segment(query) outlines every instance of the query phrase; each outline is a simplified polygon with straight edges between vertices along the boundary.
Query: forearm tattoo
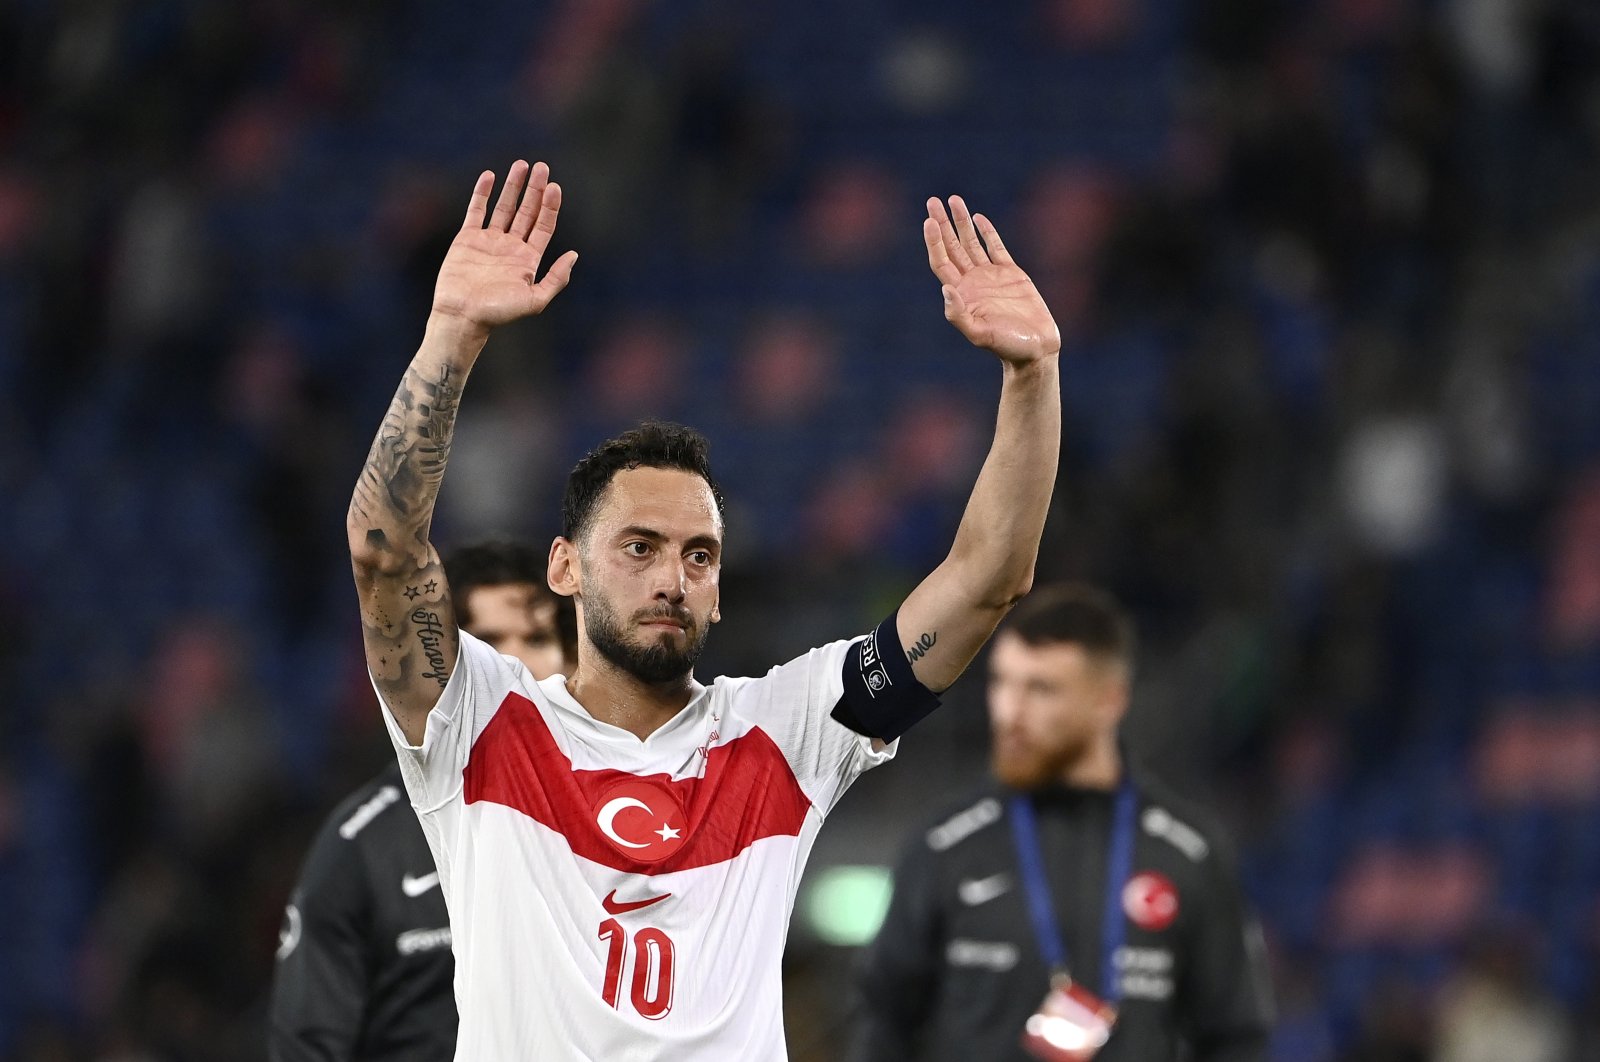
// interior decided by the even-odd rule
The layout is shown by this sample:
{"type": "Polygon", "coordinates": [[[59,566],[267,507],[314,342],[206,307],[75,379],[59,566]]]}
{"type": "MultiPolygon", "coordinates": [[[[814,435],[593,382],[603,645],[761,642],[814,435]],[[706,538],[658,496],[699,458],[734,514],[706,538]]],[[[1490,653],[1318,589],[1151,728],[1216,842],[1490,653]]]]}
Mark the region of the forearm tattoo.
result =
{"type": "Polygon", "coordinates": [[[430,379],[409,367],[396,392],[371,447],[350,503],[349,526],[375,555],[389,560],[358,575],[365,640],[374,680],[392,708],[401,713],[431,705],[432,698],[407,705],[407,699],[422,697],[425,688],[445,688],[456,656],[458,640],[449,590],[439,558],[428,541],[434,506],[449,458],[464,372],[445,365],[430,379]]]}
{"type": "Polygon", "coordinates": [[[422,673],[423,678],[436,681],[441,690],[446,686],[449,677],[444,654],[441,647],[445,637],[445,626],[441,621],[438,613],[425,608],[418,608],[411,613],[410,619],[416,630],[416,637],[431,669],[422,673]]]}
{"type": "Polygon", "coordinates": [[[408,369],[390,405],[371,448],[351,501],[351,519],[368,527],[367,543],[379,549],[425,545],[435,501],[449,457],[460,396],[460,372],[451,366],[444,366],[434,381],[424,380],[413,367],[408,369]]]}

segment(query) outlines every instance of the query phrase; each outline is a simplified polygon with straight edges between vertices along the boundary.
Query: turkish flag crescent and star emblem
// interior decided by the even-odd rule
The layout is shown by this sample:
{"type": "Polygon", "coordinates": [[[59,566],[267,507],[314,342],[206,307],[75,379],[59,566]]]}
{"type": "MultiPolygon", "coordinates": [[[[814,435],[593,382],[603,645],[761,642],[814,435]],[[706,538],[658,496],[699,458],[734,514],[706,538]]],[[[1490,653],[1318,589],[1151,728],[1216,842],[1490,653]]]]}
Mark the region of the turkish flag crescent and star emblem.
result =
{"type": "Polygon", "coordinates": [[[1159,932],[1169,927],[1176,918],[1179,911],[1179,893],[1169,878],[1157,872],[1146,871],[1132,877],[1123,890],[1122,899],[1124,910],[1131,921],[1146,931],[1159,932]]]}
{"type": "Polygon", "coordinates": [[[685,842],[687,830],[685,814],[675,796],[666,788],[641,779],[627,779],[605,789],[593,807],[594,820],[600,832],[612,846],[632,859],[652,863],[664,860],[679,850],[685,842]]]}

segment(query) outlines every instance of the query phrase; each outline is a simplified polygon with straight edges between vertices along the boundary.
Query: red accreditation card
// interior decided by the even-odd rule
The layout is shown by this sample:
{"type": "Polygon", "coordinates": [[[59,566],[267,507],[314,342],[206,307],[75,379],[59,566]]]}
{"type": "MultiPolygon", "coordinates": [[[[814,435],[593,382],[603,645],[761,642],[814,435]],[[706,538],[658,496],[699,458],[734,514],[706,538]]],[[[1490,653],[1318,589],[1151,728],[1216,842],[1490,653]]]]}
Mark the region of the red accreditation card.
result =
{"type": "Polygon", "coordinates": [[[1064,978],[1053,985],[1035,1014],[1027,1020],[1021,1042],[1026,1052],[1043,1062],[1089,1062],[1107,1042],[1116,1020],[1116,1009],[1073,981],[1064,978]]]}

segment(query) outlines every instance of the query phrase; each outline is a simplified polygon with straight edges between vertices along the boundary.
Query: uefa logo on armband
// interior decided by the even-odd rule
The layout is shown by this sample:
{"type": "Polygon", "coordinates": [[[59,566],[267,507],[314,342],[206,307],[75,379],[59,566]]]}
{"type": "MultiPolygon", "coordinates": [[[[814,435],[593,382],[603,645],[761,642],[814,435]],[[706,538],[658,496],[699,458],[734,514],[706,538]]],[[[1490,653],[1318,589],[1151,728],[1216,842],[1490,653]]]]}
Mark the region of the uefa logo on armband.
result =
{"type": "Polygon", "coordinates": [[[873,632],[861,644],[860,669],[869,692],[874,695],[884,690],[890,684],[885,667],[877,646],[877,633],[873,632]]]}

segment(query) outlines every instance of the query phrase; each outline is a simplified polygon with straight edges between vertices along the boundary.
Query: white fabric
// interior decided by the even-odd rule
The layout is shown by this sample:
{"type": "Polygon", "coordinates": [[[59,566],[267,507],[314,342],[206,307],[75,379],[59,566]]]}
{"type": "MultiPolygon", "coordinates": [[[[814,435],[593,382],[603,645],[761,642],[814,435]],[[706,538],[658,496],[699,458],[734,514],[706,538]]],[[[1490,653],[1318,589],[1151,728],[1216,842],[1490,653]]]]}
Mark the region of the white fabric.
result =
{"type": "MultiPolygon", "coordinates": [[[[784,1059],[780,966],[787,927],[801,873],[822,820],[858,774],[893,757],[896,745],[874,753],[870,741],[830,719],[842,691],[841,668],[849,641],[817,648],[757,679],[718,679],[646,740],[592,718],[567,692],[561,675],[536,684],[521,664],[462,631],[457,667],[428,720],[422,747],[410,746],[387,708],[383,713],[409,793],[438,866],[453,930],[460,1027],[457,1060],[589,1059],[608,1062],[697,1059],[784,1059]],[[521,810],[485,799],[466,803],[463,779],[476,744],[499,710],[528,711],[511,693],[530,700],[573,771],[615,770],[641,776],[704,779],[709,749],[742,740],[774,743],[808,804],[798,835],[763,836],[723,861],[664,873],[629,873],[575,853],[567,834],[597,836],[591,813],[553,828],[521,810]],[[670,1010],[652,1021],[634,1011],[630,993],[641,928],[664,932],[673,949],[670,1010]],[[612,892],[619,901],[670,894],[672,899],[616,916],[628,937],[616,1007],[601,997],[612,942],[600,934],[610,915],[601,902],[612,892]]],[[[550,793],[559,780],[519,777],[519,783],[550,793]]],[[[652,975],[646,989],[661,989],[652,975]]]]}

